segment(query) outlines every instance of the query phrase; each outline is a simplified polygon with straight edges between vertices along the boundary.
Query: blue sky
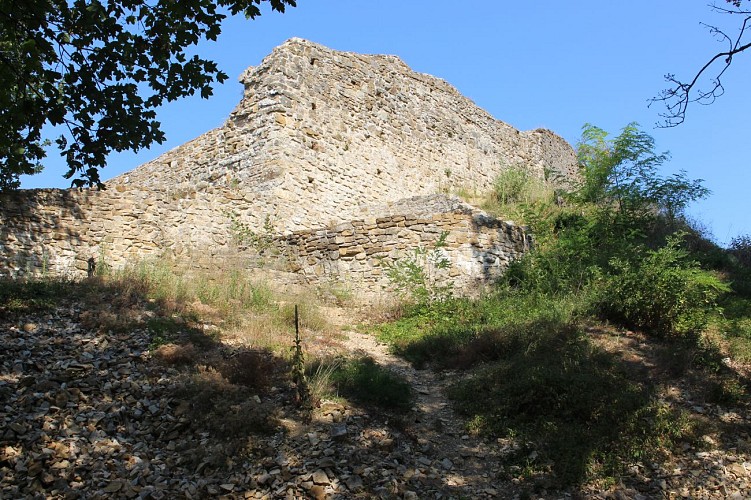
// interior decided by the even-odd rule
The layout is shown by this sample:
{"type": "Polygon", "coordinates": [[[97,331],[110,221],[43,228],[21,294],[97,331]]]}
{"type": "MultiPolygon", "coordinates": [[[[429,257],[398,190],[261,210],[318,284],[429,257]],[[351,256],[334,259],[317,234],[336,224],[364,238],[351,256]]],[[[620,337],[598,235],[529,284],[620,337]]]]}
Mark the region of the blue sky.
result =
{"type": "MultiPolygon", "coordinates": [[[[222,124],[241,97],[242,89],[236,78],[247,66],[258,64],[273,48],[294,35],[340,50],[397,55],[415,70],[444,78],[492,115],[520,129],[549,128],[575,145],[584,123],[592,123],[614,134],[634,120],[655,138],[658,151],[670,151],[673,159],[664,167],[665,175],[684,168],[690,177],[703,179],[713,195],[690,208],[689,215],[701,221],[721,244],[735,236],[751,233],[751,194],[749,189],[751,146],[751,101],[748,94],[751,82],[751,54],[741,54],[725,77],[726,94],[711,106],[691,106],[685,124],[671,129],[654,128],[662,108],[658,105],[647,108],[648,100],[666,86],[662,75],[670,72],[688,79],[720,46],[700,22],[731,26],[729,17],[711,13],[706,1],[668,0],[636,0],[617,2],[599,0],[522,2],[451,2],[443,0],[298,0],[298,7],[281,14],[268,12],[253,21],[233,17],[226,23],[218,42],[199,46],[200,54],[213,58],[230,77],[209,100],[189,98],[165,105],[158,114],[168,138],[166,143],[138,153],[113,155],[101,178],[110,179],[222,124]]],[[[23,187],[68,187],[70,182],[62,178],[65,168],[56,151],[50,153],[43,174],[23,179],[23,187]]]]}

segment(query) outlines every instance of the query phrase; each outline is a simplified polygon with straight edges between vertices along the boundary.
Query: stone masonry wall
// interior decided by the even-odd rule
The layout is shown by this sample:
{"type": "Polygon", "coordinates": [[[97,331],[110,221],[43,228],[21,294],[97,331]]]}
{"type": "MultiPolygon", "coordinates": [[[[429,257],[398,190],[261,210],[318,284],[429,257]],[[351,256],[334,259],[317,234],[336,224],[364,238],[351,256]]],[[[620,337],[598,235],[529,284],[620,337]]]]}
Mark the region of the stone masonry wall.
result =
{"type": "Polygon", "coordinates": [[[117,267],[133,261],[155,258],[208,262],[226,255],[232,248],[231,217],[259,231],[267,217],[295,255],[297,272],[311,283],[324,273],[353,277],[371,290],[383,285],[373,255],[392,259],[397,251],[414,244],[429,244],[444,228],[451,233],[451,257],[467,282],[497,274],[507,260],[521,251],[518,229],[496,221],[483,223],[465,207],[460,214],[445,206],[417,209],[409,199],[462,188],[480,191],[488,190],[497,176],[506,167],[519,164],[564,189],[577,182],[575,153],[565,141],[548,130],[521,132],[489,115],[441,79],[413,72],[395,56],[371,56],[335,51],[303,40],[293,39],[276,48],[258,67],[250,68],[240,77],[245,89],[243,99],[225,124],[107,183],[107,190],[29,190],[0,196],[0,277],[45,272],[82,275],[89,257],[102,258],[117,267]],[[328,247],[336,243],[344,254],[322,253],[316,242],[325,237],[328,247]],[[370,230],[371,246],[359,247],[370,230]],[[358,235],[351,247],[346,230],[358,235]]]}
{"type": "MultiPolygon", "coordinates": [[[[330,283],[338,283],[369,295],[378,294],[393,285],[386,277],[387,265],[406,258],[417,246],[432,251],[442,234],[446,233],[445,245],[439,251],[452,262],[449,268],[439,272],[441,278],[451,280],[458,290],[479,292],[487,284],[498,278],[511,261],[520,257],[529,249],[532,243],[531,235],[524,228],[492,218],[455,198],[432,196],[403,200],[397,207],[388,207],[393,215],[369,213],[367,217],[346,222],[331,228],[295,232],[283,238],[282,242],[294,271],[301,274],[306,283],[320,285],[330,283]]],[[[431,265],[424,263],[425,269],[431,265]]]]}
{"type": "MultiPolygon", "coordinates": [[[[479,290],[482,284],[497,278],[511,261],[521,256],[531,245],[531,235],[522,227],[490,217],[471,206],[443,194],[401,200],[396,203],[360,210],[361,217],[332,227],[297,231],[275,237],[275,244],[280,251],[279,262],[265,261],[266,265],[296,274],[299,282],[315,285],[342,283],[362,295],[376,295],[391,286],[384,272],[384,264],[405,258],[417,245],[431,250],[442,233],[447,232],[446,245],[442,251],[453,264],[443,277],[451,279],[459,290],[479,290]]],[[[115,267],[150,259],[186,260],[193,268],[210,269],[215,261],[231,257],[250,270],[259,263],[254,250],[231,245],[232,231],[228,221],[222,233],[204,235],[204,240],[196,239],[192,245],[178,246],[167,238],[159,222],[144,217],[145,210],[125,205],[116,193],[94,191],[34,190],[3,197],[3,216],[7,217],[0,231],[0,277],[35,275],[46,273],[76,277],[85,276],[89,256],[115,267]],[[94,207],[107,207],[104,212],[92,213],[94,207]],[[122,231],[116,233],[110,229],[116,226],[122,231]]],[[[142,207],[154,206],[160,203],[144,199],[142,207]]]]}
{"type": "Polygon", "coordinates": [[[245,89],[243,98],[224,126],[181,146],[144,165],[107,183],[125,190],[164,191],[167,197],[213,188],[236,189],[248,198],[248,203],[237,203],[235,211],[247,224],[261,226],[267,214],[276,220],[280,231],[307,229],[353,218],[365,206],[462,188],[481,192],[489,189],[501,170],[519,165],[565,189],[577,180],[577,162],[572,148],[560,137],[547,130],[521,132],[489,115],[443,80],[412,71],[395,56],[362,55],[337,51],[300,39],[291,39],[275,49],[259,66],[247,69],[240,78],[245,89]]]}

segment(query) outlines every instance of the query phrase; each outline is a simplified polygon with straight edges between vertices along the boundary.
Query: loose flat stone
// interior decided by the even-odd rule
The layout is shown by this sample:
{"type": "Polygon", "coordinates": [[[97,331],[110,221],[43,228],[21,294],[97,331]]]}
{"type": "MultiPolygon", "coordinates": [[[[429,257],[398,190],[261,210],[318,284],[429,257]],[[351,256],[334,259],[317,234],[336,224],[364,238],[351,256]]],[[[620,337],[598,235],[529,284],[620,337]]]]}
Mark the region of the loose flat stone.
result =
{"type": "Polygon", "coordinates": [[[328,476],[324,470],[318,469],[313,473],[312,478],[313,482],[318,485],[326,485],[330,484],[330,480],[328,476]]]}
{"type": "Polygon", "coordinates": [[[339,423],[335,423],[331,425],[330,430],[330,435],[332,439],[340,439],[344,438],[347,434],[347,425],[343,421],[339,423]]]}

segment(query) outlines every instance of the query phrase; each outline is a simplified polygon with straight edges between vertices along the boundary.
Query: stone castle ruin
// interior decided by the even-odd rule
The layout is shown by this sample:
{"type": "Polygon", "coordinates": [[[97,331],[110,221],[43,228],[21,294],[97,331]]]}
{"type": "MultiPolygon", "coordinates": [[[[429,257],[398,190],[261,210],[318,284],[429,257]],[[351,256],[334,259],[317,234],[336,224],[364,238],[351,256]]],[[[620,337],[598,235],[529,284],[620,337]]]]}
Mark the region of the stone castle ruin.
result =
{"type": "Polygon", "coordinates": [[[525,228],[489,217],[480,210],[440,193],[461,189],[488,191],[497,175],[510,166],[524,165],[532,174],[564,189],[576,181],[577,169],[574,151],[563,139],[547,130],[519,131],[489,115],[443,80],[410,70],[398,57],[339,52],[295,37],[276,48],[258,66],[247,69],[239,78],[245,88],[242,100],[222,126],[106,183],[107,190],[35,189],[0,196],[0,277],[46,273],[86,276],[87,262],[92,256],[116,267],[147,259],[167,259],[209,269],[214,261],[232,254],[246,267],[258,266],[257,247],[235,244],[238,229],[257,235],[266,233],[280,263],[277,267],[301,283],[316,284],[340,280],[362,294],[377,293],[388,285],[381,264],[399,259],[416,246],[430,247],[445,231],[446,246],[443,250],[452,263],[450,274],[459,287],[466,289],[498,276],[508,263],[529,249],[531,239],[525,228]]]}

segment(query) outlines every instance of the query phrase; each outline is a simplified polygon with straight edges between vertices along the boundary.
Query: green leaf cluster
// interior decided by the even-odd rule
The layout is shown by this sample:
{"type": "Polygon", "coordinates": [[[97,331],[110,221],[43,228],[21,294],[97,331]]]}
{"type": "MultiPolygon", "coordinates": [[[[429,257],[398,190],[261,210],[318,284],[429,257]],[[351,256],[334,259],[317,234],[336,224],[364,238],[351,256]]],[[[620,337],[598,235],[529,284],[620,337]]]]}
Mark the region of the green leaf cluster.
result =
{"type": "Polygon", "coordinates": [[[687,204],[708,194],[700,180],[688,180],[683,173],[667,177],[660,176],[659,168],[669,157],[667,153],[655,154],[654,140],[632,122],[613,138],[600,128],[585,124],[578,152],[583,180],[579,189],[567,196],[564,205],[551,211],[527,204],[533,231],[538,238],[537,250],[511,266],[506,276],[507,282],[514,287],[532,293],[565,295],[572,294],[586,297],[589,310],[607,319],[658,334],[681,334],[696,333],[704,327],[709,313],[716,311],[718,298],[730,289],[717,276],[690,258],[686,247],[687,233],[679,231],[688,227],[680,215],[687,204]]]}
{"type": "Polygon", "coordinates": [[[730,291],[730,287],[715,275],[700,268],[698,263],[690,260],[688,252],[680,246],[680,234],[670,238],[666,245],[655,250],[647,250],[636,254],[639,260],[616,257],[610,262],[611,267],[609,275],[600,284],[596,304],[602,314],[629,326],[659,334],[698,335],[706,325],[710,315],[716,308],[717,300],[721,295],[730,291]]]}
{"type": "Polygon", "coordinates": [[[601,206],[614,206],[619,216],[634,219],[641,219],[651,216],[656,212],[661,213],[672,219],[680,215],[689,202],[707,197],[710,191],[702,185],[702,180],[689,180],[684,170],[665,178],[659,175],[659,167],[671,158],[668,153],[655,153],[654,139],[632,122],[625,127],[617,137],[611,139],[606,131],[590,124],[584,126],[577,153],[584,181],[576,196],[580,203],[591,203],[601,206]]]}
{"type": "Polygon", "coordinates": [[[453,282],[447,279],[441,272],[450,268],[451,262],[444,250],[448,233],[444,231],[434,243],[432,249],[419,245],[402,258],[389,261],[382,259],[379,264],[386,269],[386,275],[400,296],[408,299],[418,305],[426,305],[436,302],[441,302],[450,298],[453,293],[453,282]]]}
{"type": "Polygon", "coordinates": [[[0,5],[0,190],[19,188],[19,175],[38,173],[49,142],[43,137],[51,128],[57,136],[55,143],[68,164],[66,176],[75,186],[100,185],[99,169],[105,166],[108,154],[114,151],[137,150],[165,141],[155,110],[164,103],[197,93],[206,98],[212,94],[213,85],[229,78],[213,61],[189,53],[202,40],[216,40],[221,31],[221,23],[227,16],[242,13],[250,19],[260,15],[260,4],[268,2],[272,9],[283,12],[286,6],[296,6],[294,0],[25,0],[1,0],[0,5]]]}

